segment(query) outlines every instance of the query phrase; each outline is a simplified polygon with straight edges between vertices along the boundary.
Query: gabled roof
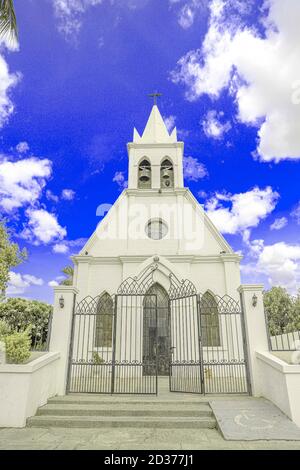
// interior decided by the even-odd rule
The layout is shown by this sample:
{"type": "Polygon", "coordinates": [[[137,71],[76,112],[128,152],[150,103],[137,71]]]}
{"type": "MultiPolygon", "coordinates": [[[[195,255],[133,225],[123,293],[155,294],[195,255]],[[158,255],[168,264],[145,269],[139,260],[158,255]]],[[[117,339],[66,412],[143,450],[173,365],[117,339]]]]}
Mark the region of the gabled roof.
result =
{"type": "Polygon", "coordinates": [[[154,143],[177,143],[177,132],[175,127],[170,135],[159,110],[157,106],[158,105],[154,105],[151,112],[147,123],[144,131],[142,137],[141,137],[136,129],[134,129],[133,143],[147,143],[145,144],[154,143]]]}
{"type": "MultiPolygon", "coordinates": [[[[184,196],[194,207],[200,216],[204,214],[204,223],[208,230],[210,234],[216,241],[220,245],[220,250],[223,250],[227,253],[236,255],[231,247],[223,236],[215,226],[203,208],[188,188],[184,188],[179,190],[184,196]]],[[[121,204],[123,200],[127,198],[129,193],[133,193],[139,190],[124,190],[119,197],[112,208],[99,224],[97,228],[80,252],[81,255],[86,251],[90,252],[95,243],[99,240],[98,237],[98,230],[102,231],[102,227],[110,223],[112,218],[114,217],[114,210],[121,204]]],[[[208,255],[212,255],[214,253],[208,253],[208,255]]]]}

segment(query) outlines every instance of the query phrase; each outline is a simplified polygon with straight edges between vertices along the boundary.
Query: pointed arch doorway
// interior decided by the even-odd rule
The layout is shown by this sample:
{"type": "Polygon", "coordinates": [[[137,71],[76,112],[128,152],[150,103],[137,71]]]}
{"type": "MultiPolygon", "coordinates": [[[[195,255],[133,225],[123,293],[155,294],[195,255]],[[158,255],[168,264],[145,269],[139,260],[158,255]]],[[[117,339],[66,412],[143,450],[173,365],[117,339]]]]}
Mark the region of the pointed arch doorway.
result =
{"type": "Polygon", "coordinates": [[[170,353],[169,302],[169,296],[167,292],[159,283],[155,283],[149,288],[145,297],[143,309],[143,364],[144,362],[143,374],[148,375],[169,376],[170,353]],[[154,298],[156,299],[156,319],[153,315],[153,307],[152,303],[154,298]],[[156,368],[152,365],[156,363],[156,368]]]}

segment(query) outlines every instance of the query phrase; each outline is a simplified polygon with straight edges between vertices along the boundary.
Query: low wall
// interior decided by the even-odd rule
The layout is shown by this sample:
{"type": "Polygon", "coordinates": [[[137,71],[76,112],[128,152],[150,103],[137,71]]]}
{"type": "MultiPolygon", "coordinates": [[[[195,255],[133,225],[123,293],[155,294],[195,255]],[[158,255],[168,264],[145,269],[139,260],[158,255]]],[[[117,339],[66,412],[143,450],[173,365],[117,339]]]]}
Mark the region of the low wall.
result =
{"type": "Polygon", "coordinates": [[[293,421],[300,427],[300,365],[295,365],[289,364],[269,352],[262,352],[256,351],[256,355],[259,371],[259,375],[261,394],[262,396],[271,401],[279,408],[293,421]]]}
{"type": "Polygon", "coordinates": [[[37,408],[47,403],[48,398],[57,394],[57,371],[59,362],[60,354],[56,352],[50,353],[46,353],[34,360],[26,364],[8,364],[0,365],[0,427],[24,427],[26,424],[26,419],[31,416],[35,415],[37,408]]]}

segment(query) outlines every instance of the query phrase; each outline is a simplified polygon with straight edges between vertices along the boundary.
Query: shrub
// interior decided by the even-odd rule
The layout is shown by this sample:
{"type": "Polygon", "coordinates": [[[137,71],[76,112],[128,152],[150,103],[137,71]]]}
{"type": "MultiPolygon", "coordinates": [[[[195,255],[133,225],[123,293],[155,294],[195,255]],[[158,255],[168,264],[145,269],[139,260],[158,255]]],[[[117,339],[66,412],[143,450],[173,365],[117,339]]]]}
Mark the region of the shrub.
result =
{"type": "Polygon", "coordinates": [[[0,320],[4,320],[13,331],[23,331],[31,325],[32,345],[45,343],[47,337],[49,317],[52,311],[52,306],[42,302],[29,300],[18,298],[9,298],[4,302],[0,304],[0,320]]]}
{"type": "Polygon", "coordinates": [[[9,335],[4,338],[6,349],[6,358],[8,363],[20,364],[25,362],[30,357],[31,351],[30,353],[31,341],[30,330],[29,328],[22,332],[15,332],[9,335]]]}
{"type": "Polygon", "coordinates": [[[3,341],[5,337],[11,333],[11,329],[10,327],[5,321],[1,320],[0,321],[0,341],[3,341]]]}
{"type": "Polygon", "coordinates": [[[93,352],[92,356],[93,360],[94,363],[98,365],[100,365],[104,363],[105,362],[103,358],[96,352],[93,352]]]}

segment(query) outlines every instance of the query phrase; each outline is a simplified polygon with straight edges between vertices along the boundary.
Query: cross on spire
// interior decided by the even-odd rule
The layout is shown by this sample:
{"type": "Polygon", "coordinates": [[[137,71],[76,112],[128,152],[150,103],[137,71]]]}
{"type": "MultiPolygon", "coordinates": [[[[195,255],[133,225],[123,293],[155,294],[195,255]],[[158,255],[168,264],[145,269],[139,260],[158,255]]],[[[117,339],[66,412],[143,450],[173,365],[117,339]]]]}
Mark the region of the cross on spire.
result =
{"type": "Polygon", "coordinates": [[[149,93],[149,97],[153,98],[154,102],[154,105],[157,105],[157,98],[162,96],[162,94],[157,92],[155,92],[150,94],[149,93]]]}

